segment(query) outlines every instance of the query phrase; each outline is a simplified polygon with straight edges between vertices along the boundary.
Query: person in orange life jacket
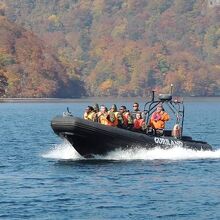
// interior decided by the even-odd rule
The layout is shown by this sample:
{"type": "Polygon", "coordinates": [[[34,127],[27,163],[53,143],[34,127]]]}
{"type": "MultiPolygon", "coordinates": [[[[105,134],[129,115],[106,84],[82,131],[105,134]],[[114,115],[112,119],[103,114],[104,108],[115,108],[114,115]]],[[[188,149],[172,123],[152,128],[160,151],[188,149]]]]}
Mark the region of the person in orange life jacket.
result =
{"type": "Polygon", "coordinates": [[[107,115],[108,116],[107,108],[103,105],[100,106],[100,111],[98,113],[98,122],[105,125],[108,125],[107,115]]]}
{"type": "Polygon", "coordinates": [[[161,130],[165,128],[165,122],[169,120],[170,118],[167,112],[165,112],[162,105],[160,104],[159,104],[156,109],[156,110],[152,115],[150,121],[150,126],[156,130],[158,129],[161,130]]]}
{"type": "Polygon", "coordinates": [[[130,112],[128,111],[127,110],[125,106],[121,106],[119,110],[118,119],[118,127],[124,128],[128,128],[128,129],[132,127],[133,122],[130,112]]]}
{"type": "Polygon", "coordinates": [[[144,131],[146,129],[146,125],[145,121],[141,116],[141,112],[137,112],[136,114],[136,118],[134,119],[133,130],[136,131],[144,131]]]}
{"type": "Polygon", "coordinates": [[[109,120],[112,124],[112,126],[117,126],[118,124],[118,116],[119,112],[117,111],[117,107],[114,103],[108,112],[109,116],[108,115],[109,119],[109,120]]]}
{"type": "Polygon", "coordinates": [[[141,113],[141,117],[144,119],[145,119],[145,115],[143,111],[142,113],[139,108],[139,103],[135,102],[133,105],[133,112],[132,110],[131,115],[134,121],[135,117],[136,119],[136,114],[140,112],[141,113]]]}
{"type": "Polygon", "coordinates": [[[108,110],[103,104],[100,108],[100,111],[98,113],[98,122],[104,125],[113,126],[115,126],[113,122],[114,122],[115,119],[114,114],[114,113],[109,114],[108,111],[108,110]]]}
{"type": "Polygon", "coordinates": [[[96,120],[96,112],[95,114],[94,110],[92,106],[88,106],[85,110],[84,117],[85,120],[89,120],[94,121],[96,120]]]}
{"type": "Polygon", "coordinates": [[[111,112],[115,113],[113,114],[118,114],[117,108],[116,104],[113,104],[108,112],[110,113],[111,112]]]}

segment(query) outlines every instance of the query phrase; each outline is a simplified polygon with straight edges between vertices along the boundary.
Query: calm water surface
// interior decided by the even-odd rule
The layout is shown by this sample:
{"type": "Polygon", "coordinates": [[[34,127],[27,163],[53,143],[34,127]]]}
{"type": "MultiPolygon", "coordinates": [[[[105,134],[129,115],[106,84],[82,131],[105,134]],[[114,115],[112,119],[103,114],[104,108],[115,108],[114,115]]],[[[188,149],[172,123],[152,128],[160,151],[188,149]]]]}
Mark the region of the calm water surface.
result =
{"type": "MultiPolygon", "coordinates": [[[[189,135],[196,139],[208,141],[214,148],[215,152],[198,152],[176,148],[169,150],[163,150],[157,149],[149,151],[145,150],[121,152],[120,151],[111,153],[105,157],[98,157],[92,160],[85,160],[78,155],[70,145],[57,137],[50,128],[50,121],[54,115],[62,114],[68,105],[73,114],[81,116],[86,105],[93,104],[85,101],[77,101],[69,103],[31,103],[16,104],[0,103],[1,115],[0,150],[0,219],[197,219],[220,219],[220,104],[220,99],[202,99],[186,102],[185,135],[189,135]]],[[[133,106],[131,102],[123,103],[119,101],[118,105],[125,104],[129,107],[133,106]]],[[[110,106],[110,102],[106,104],[110,106]]]]}

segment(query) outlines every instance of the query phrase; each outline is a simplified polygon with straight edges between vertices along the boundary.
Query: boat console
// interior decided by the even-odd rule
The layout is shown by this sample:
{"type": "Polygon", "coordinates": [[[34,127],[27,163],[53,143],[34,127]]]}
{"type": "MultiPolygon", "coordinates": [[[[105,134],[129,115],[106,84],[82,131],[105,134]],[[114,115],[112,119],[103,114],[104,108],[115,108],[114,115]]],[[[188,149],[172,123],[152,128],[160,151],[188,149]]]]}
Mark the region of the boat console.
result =
{"type": "MultiPolygon", "coordinates": [[[[146,116],[146,124],[150,124],[149,123],[151,116],[156,109],[159,104],[162,104],[168,107],[171,111],[171,112],[175,119],[175,123],[173,127],[173,130],[164,130],[163,133],[164,136],[172,136],[178,139],[182,139],[183,137],[182,133],[183,133],[184,113],[184,106],[183,101],[178,100],[176,97],[174,100],[172,94],[173,86],[172,84],[170,93],[166,94],[159,94],[157,99],[156,97],[155,99],[155,91],[152,91],[152,94],[151,101],[146,102],[144,107],[144,111],[146,116]]],[[[146,133],[155,135],[155,131],[152,131],[152,129],[150,129],[146,131],[148,132],[146,133]]]]}

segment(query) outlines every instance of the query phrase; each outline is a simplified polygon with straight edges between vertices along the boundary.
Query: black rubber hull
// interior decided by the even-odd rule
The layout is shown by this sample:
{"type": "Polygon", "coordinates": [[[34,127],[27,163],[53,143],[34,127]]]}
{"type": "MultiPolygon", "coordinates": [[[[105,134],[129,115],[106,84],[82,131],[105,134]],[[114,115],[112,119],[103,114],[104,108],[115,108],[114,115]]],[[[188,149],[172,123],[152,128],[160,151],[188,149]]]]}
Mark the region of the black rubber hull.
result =
{"type": "Polygon", "coordinates": [[[172,137],[156,137],[123,129],[102,125],[98,123],[90,121],[75,117],[69,116],[71,117],[57,117],[52,120],[51,126],[55,133],[61,137],[67,139],[76,150],[79,154],[85,157],[92,157],[92,155],[104,155],[111,151],[118,149],[144,148],[149,149],[157,147],[166,148],[164,149],[171,148],[177,146],[190,149],[199,150],[212,150],[211,146],[205,142],[189,140],[179,140],[172,137]]]}

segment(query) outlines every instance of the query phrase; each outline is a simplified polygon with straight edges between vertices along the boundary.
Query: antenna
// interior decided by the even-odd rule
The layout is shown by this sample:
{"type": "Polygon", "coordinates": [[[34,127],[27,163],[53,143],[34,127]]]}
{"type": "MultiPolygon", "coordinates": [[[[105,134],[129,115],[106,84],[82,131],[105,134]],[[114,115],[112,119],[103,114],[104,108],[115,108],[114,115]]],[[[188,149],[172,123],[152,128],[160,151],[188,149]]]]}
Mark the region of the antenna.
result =
{"type": "Polygon", "coordinates": [[[155,90],[152,90],[152,101],[154,101],[155,95],[155,90]]]}
{"type": "Polygon", "coordinates": [[[173,90],[173,84],[169,85],[171,86],[170,93],[172,96],[173,90]]]}

